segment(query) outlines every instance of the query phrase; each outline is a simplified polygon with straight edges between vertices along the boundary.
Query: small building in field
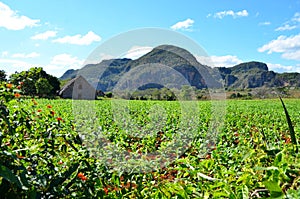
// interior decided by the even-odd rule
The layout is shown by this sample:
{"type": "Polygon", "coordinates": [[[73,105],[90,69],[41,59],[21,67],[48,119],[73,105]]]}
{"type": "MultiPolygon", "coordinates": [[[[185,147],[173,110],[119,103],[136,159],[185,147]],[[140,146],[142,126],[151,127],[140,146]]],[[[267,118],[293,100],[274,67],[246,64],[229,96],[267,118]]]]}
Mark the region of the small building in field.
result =
{"type": "Polygon", "coordinates": [[[63,98],[77,99],[90,100],[95,100],[96,98],[97,93],[95,88],[82,76],[76,76],[78,77],[74,78],[67,83],[59,92],[59,96],[63,98]]]}

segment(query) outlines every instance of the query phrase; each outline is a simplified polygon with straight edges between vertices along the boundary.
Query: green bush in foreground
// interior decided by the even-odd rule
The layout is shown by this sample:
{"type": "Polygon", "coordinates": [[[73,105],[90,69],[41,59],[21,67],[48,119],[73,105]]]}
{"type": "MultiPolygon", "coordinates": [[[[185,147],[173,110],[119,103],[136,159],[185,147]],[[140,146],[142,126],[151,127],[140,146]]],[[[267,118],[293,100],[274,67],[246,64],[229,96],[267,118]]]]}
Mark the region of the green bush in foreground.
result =
{"type": "Polygon", "coordinates": [[[1,86],[0,111],[0,124],[1,128],[0,137],[0,187],[1,197],[8,198],[53,198],[69,196],[72,194],[77,197],[82,196],[90,196],[90,190],[94,187],[88,179],[92,177],[91,172],[91,168],[87,152],[83,148],[80,141],[72,129],[72,125],[55,113],[50,104],[42,108],[37,108],[37,103],[33,98],[31,102],[24,102],[18,89],[13,84],[4,84],[1,86]]]}

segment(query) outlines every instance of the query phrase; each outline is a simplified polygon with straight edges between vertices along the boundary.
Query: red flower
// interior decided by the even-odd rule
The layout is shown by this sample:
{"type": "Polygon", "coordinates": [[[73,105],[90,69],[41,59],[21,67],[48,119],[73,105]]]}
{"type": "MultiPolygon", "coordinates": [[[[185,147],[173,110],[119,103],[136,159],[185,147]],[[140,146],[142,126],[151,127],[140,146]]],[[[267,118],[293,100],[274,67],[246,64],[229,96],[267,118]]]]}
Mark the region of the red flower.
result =
{"type": "Polygon", "coordinates": [[[81,172],[77,174],[77,177],[81,179],[82,181],[86,181],[87,179],[87,177],[81,172]]]}
{"type": "Polygon", "coordinates": [[[86,175],[85,177],[84,175],[81,179],[82,181],[86,181],[87,179],[86,175]]]}
{"type": "Polygon", "coordinates": [[[79,173],[78,173],[77,177],[80,178],[81,178],[85,175],[81,172],[79,173]]]}
{"type": "Polygon", "coordinates": [[[109,191],[107,187],[104,187],[103,189],[106,195],[107,195],[109,191]]]}
{"type": "Polygon", "coordinates": [[[53,110],[52,111],[51,109],[50,113],[53,117],[55,113],[53,110]]]}
{"type": "Polygon", "coordinates": [[[42,112],[42,110],[40,109],[38,109],[37,112],[42,112]]]}
{"type": "Polygon", "coordinates": [[[61,117],[57,117],[57,121],[62,121],[62,118],[61,117]]]}
{"type": "Polygon", "coordinates": [[[47,105],[47,108],[52,108],[52,106],[51,105],[47,105]]]}
{"type": "Polygon", "coordinates": [[[16,93],[13,95],[17,98],[20,98],[21,96],[21,94],[17,93],[16,93]]]}

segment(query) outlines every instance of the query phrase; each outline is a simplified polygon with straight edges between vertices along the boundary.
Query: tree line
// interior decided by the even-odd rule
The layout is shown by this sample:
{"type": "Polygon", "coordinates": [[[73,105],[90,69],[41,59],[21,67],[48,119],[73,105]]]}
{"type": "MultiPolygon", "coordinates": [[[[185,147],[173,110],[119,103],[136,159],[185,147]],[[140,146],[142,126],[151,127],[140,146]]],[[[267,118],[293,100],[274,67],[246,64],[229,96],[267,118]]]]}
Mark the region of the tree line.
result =
{"type": "Polygon", "coordinates": [[[26,71],[18,72],[16,72],[7,78],[6,72],[4,70],[0,70],[0,82],[4,82],[11,83],[16,85],[20,85],[20,89],[24,95],[31,96],[36,96],[50,98],[55,97],[60,88],[60,82],[57,77],[51,75],[46,72],[40,67],[33,67],[26,71]]]}

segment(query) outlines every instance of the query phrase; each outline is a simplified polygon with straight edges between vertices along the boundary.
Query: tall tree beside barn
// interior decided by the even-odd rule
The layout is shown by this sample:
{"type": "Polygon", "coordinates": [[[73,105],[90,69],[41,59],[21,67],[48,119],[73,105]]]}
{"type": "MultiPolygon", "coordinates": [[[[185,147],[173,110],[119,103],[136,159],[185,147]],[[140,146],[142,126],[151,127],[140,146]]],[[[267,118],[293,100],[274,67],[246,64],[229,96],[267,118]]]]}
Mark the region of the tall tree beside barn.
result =
{"type": "Polygon", "coordinates": [[[50,97],[55,96],[57,92],[60,88],[60,83],[58,79],[58,78],[46,73],[41,67],[33,67],[26,71],[18,72],[15,73],[10,76],[10,81],[15,84],[20,84],[18,83],[23,82],[22,85],[22,90],[25,95],[35,96],[36,95],[43,97],[50,97]]]}

